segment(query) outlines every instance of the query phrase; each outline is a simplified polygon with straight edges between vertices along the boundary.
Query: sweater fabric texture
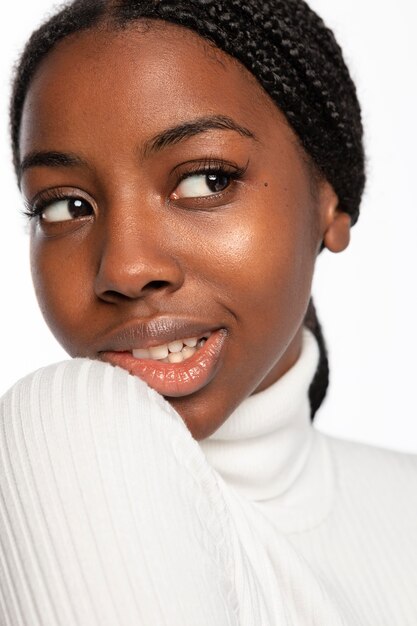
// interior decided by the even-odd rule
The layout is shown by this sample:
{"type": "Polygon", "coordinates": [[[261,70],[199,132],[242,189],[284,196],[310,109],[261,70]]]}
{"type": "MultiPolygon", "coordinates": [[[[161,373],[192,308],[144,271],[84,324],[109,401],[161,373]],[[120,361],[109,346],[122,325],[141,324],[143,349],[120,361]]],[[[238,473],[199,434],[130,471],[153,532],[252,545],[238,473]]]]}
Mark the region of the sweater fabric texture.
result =
{"type": "Polygon", "coordinates": [[[417,456],[334,438],[320,432],[311,422],[308,389],[320,358],[317,343],[310,331],[303,329],[303,349],[297,362],[281,379],[264,391],[247,398],[212,436],[197,443],[170,404],[142,381],[111,365],[86,359],[74,359],[42,368],[15,384],[0,401],[0,626],[417,626],[417,456]]]}

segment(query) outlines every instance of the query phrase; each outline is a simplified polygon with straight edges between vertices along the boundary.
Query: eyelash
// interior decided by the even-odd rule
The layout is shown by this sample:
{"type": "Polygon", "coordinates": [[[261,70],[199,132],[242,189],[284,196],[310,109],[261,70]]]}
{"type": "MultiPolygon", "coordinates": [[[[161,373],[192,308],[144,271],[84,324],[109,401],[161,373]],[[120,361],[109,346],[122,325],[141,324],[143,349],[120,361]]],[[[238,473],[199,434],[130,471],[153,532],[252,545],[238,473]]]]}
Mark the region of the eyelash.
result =
{"type": "MultiPolygon", "coordinates": [[[[196,164],[185,172],[177,177],[174,189],[175,190],[182,181],[193,176],[223,175],[230,178],[231,182],[238,182],[243,178],[248,168],[249,162],[244,166],[240,167],[235,164],[212,158],[208,158],[202,162],[196,164]]],[[[72,194],[59,190],[44,190],[33,202],[25,201],[25,211],[22,212],[29,220],[41,217],[45,209],[54,202],[72,199],[77,199],[89,202],[76,193],[72,194]]],[[[213,198],[220,196],[224,191],[206,197],[213,198]]]]}
{"type": "Polygon", "coordinates": [[[249,164],[249,162],[243,167],[225,161],[209,158],[204,161],[196,164],[178,177],[175,184],[175,189],[184,179],[194,176],[202,175],[206,176],[211,175],[225,175],[233,181],[238,181],[242,179],[246,172],[249,164]]]}
{"type": "Polygon", "coordinates": [[[46,190],[40,194],[35,201],[31,202],[25,201],[25,210],[23,213],[27,218],[32,219],[40,217],[45,209],[54,202],[71,199],[76,199],[85,200],[76,194],[69,194],[60,190],[46,190]]]}

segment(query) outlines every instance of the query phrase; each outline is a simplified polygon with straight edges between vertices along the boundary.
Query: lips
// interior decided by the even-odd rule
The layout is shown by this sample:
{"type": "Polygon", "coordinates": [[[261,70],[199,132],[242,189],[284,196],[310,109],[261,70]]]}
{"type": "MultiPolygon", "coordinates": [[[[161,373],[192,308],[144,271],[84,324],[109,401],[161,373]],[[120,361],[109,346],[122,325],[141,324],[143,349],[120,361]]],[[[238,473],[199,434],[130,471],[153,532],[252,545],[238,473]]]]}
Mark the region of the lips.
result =
{"type": "Polygon", "coordinates": [[[126,370],[132,375],[137,376],[163,396],[172,397],[180,397],[190,395],[198,391],[208,384],[214,377],[221,363],[222,350],[227,337],[227,331],[223,328],[215,330],[204,329],[201,324],[189,323],[185,320],[170,320],[165,318],[145,323],[128,326],[113,334],[108,341],[109,347],[99,351],[99,359],[126,370]],[[138,358],[132,355],[132,350],[137,355],[152,352],[152,347],[179,341],[180,337],[192,337],[199,337],[208,336],[207,341],[193,354],[181,362],[164,362],[147,358],[138,358]]]}

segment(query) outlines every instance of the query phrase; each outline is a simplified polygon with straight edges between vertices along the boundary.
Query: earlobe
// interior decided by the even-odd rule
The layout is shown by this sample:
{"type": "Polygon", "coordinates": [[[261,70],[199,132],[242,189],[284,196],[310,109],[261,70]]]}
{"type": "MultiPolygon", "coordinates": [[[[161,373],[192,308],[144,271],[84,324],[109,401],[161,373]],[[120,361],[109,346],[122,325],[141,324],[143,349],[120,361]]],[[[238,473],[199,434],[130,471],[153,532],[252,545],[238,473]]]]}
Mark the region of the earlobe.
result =
{"type": "Polygon", "coordinates": [[[324,222],[322,232],[322,237],[323,247],[335,253],[341,252],[347,248],[350,242],[351,218],[348,213],[341,211],[338,207],[339,200],[332,186],[325,180],[321,192],[321,203],[322,215],[324,215],[324,222]]]}
{"type": "Polygon", "coordinates": [[[323,240],[324,247],[332,252],[337,253],[341,252],[347,248],[350,242],[350,238],[351,218],[346,212],[342,212],[338,210],[332,222],[326,231],[323,240]]]}

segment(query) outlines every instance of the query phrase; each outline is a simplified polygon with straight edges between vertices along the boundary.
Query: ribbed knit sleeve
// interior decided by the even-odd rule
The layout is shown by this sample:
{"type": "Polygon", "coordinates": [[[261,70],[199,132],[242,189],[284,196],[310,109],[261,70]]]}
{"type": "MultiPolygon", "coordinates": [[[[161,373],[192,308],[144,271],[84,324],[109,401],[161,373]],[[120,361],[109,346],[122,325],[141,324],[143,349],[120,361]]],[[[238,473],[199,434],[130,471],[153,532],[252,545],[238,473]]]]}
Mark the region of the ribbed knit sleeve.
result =
{"type": "Polygon", "coordinates": [[[244,616],[240,615],[234,580],[239,559],[228,513],[212,469],[181,419],[162,398],[138,379],[111,365],[85,359],[75,359],[41,369],[16,384],[0,401],[0,623],[5,626],[227,626],[267,624],[255,584],[248,575],[240,590],[243,594],[244,616]]]}
{"type": "MultiPolygon", "coordinates": [[[[213,449],[194,440],[180,416],[158,393],[120,368],[87,359],[75,359],[41,369],[15,384],[0,402],[0,626],[392,626],[417,625],[416,577],[417,571],[417,457],[341,441],[315,432],[305,458],[302,427],[283,391],[290,381],[292,399],[300,396],[288,377],[276,382],[278,386],[250,399],[231,419],[240,430],[240,438],[220,439],[213,449]],[[306,459],[292,485],[288,486],[287,464],[298,463],[299,455],[306,459]],[[270,486],[287,486],[276,498],[262,499],[270,486]],[[264,484],[275,458],[278,462],[274,483],[264,484]],[[281,428],[272,445],[269,438],[278,423],[281,428]],[[250,499],[257,484],[261,499],[250,499]]],[[[297,366],[300,384],[310,377],[301,360],[297,366]]],[[[303,428],[312,428],[307,410],[303,428]]]]}

